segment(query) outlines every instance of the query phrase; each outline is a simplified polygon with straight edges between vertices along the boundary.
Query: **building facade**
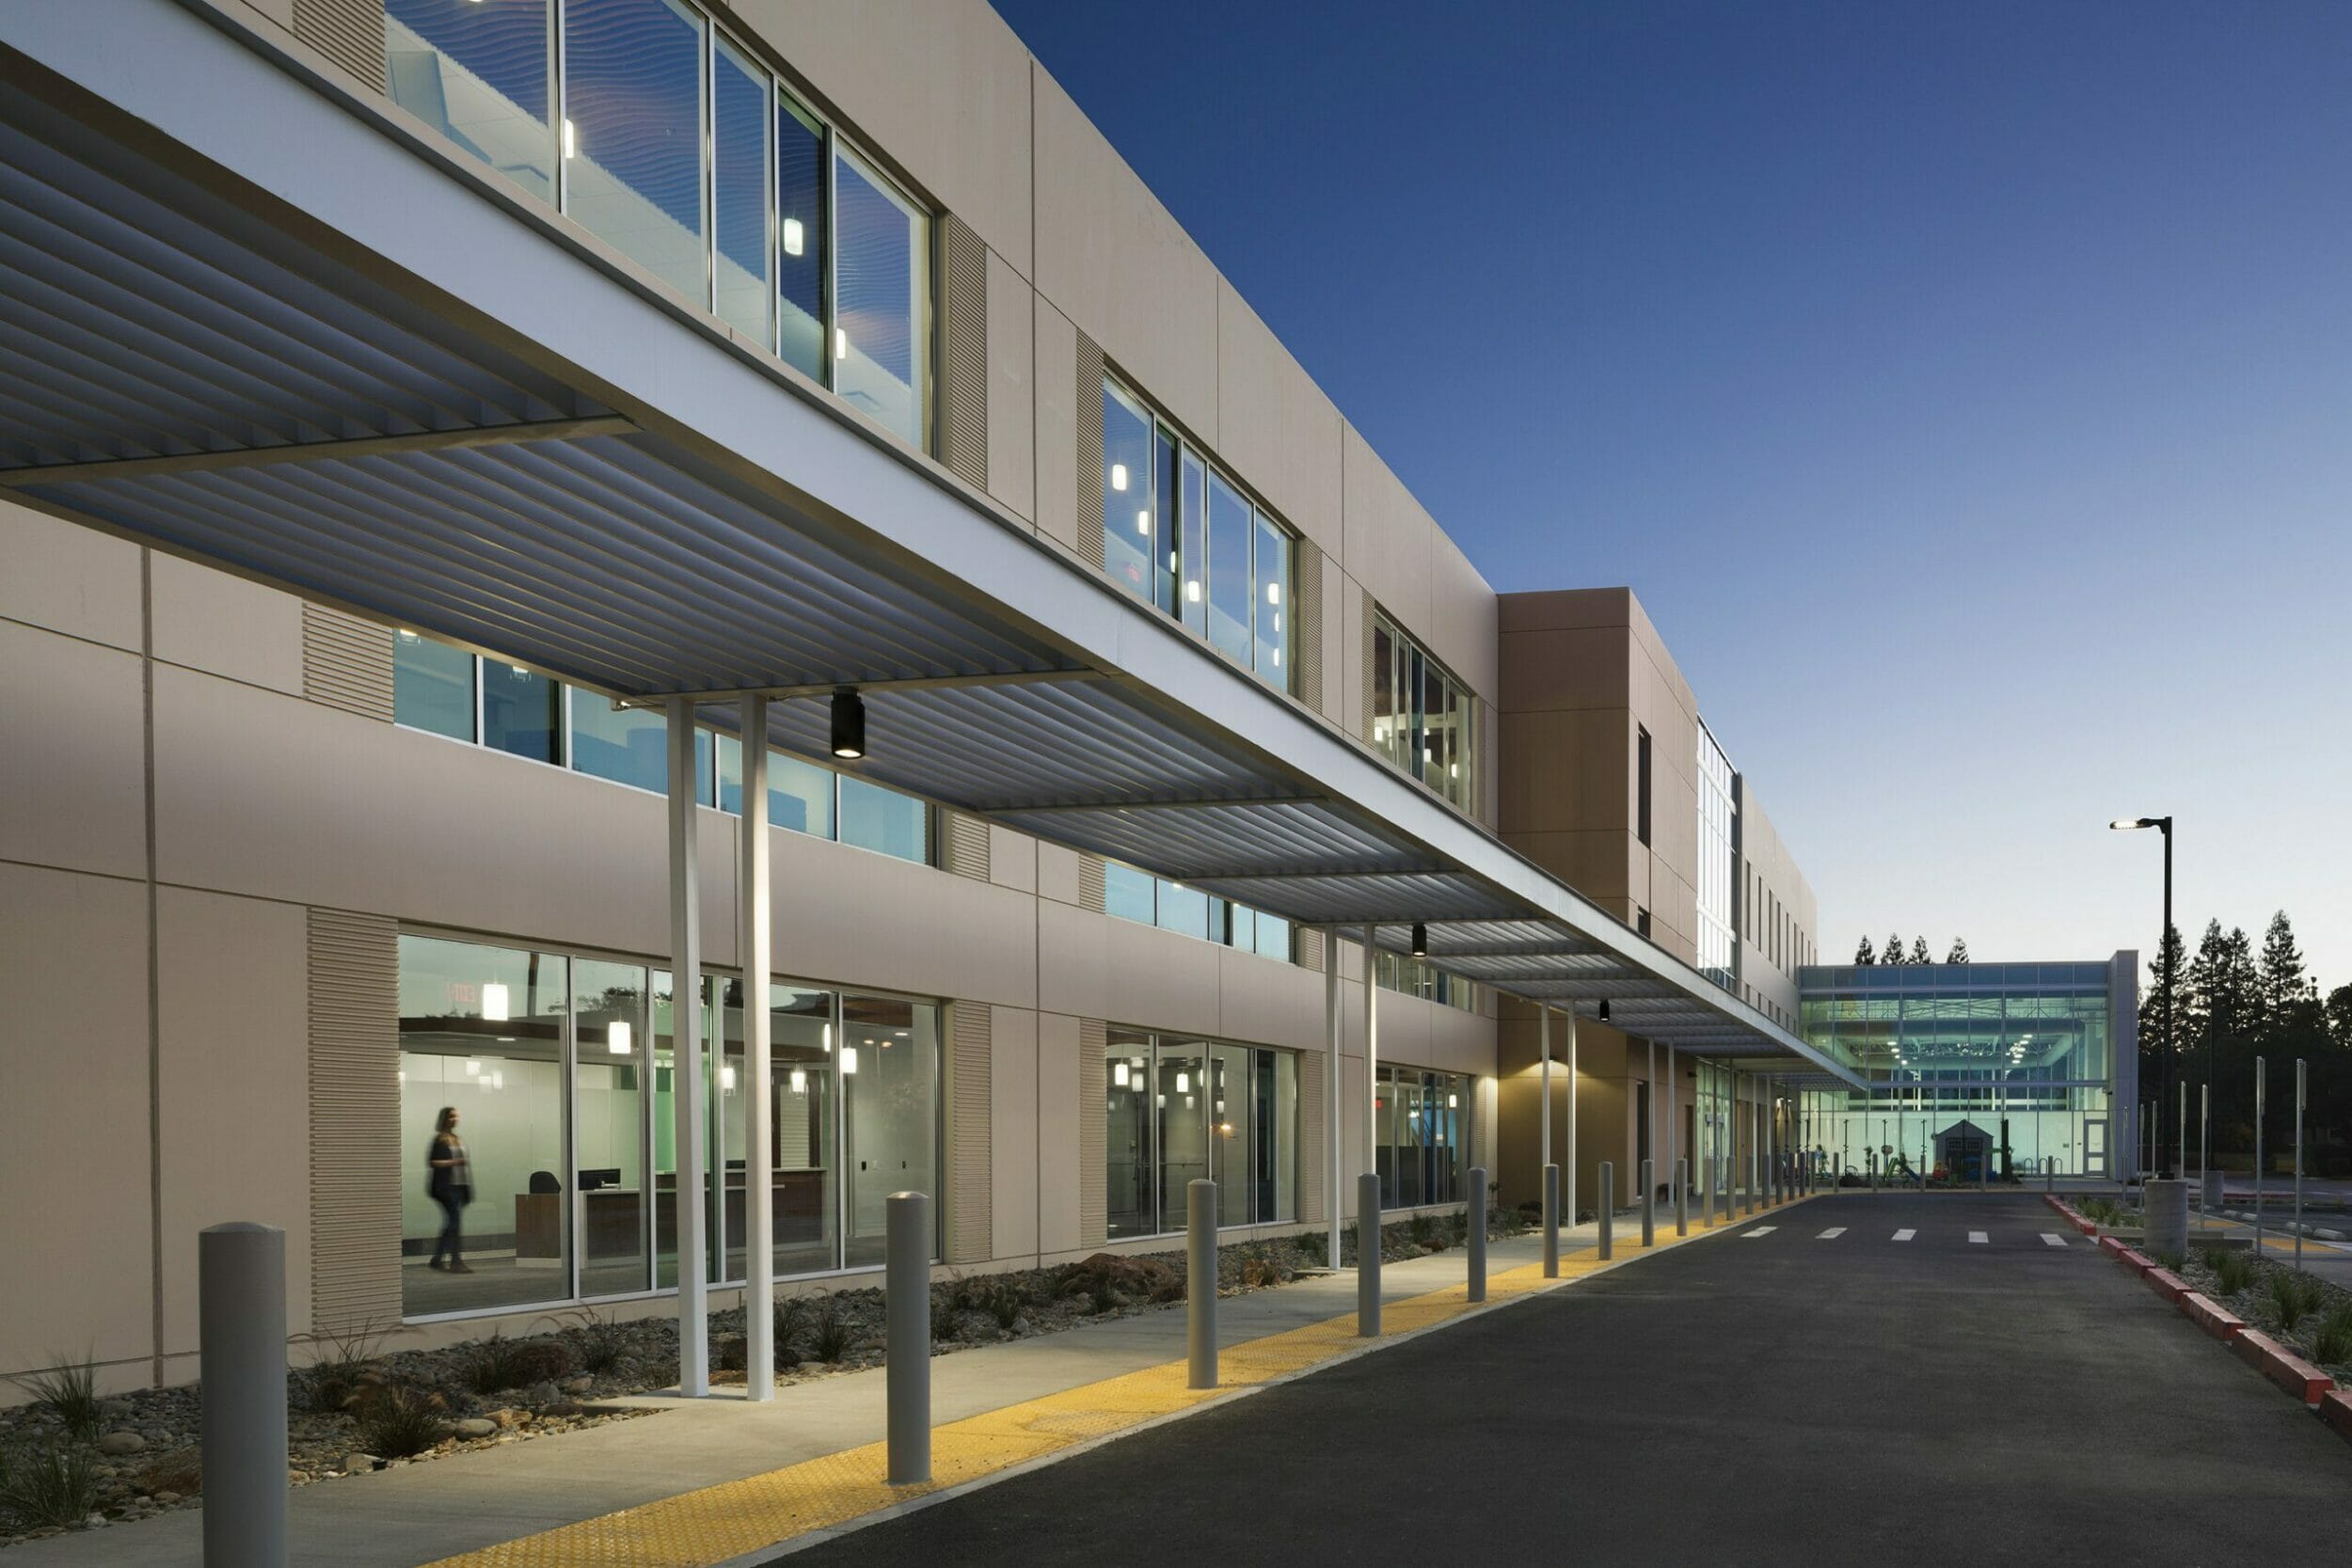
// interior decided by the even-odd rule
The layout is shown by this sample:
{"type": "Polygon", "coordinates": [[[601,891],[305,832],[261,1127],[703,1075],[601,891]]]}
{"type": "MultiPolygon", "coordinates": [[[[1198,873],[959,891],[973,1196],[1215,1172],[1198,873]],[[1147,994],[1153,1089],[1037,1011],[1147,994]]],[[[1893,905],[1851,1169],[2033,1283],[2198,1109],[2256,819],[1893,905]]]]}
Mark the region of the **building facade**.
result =
{"type": "MultiPolygon", "coordinates": [[[[1333,1171],[1377,1170],[1392,1208],[1459,1204],[1477,1164],[1523,1194],[1537,1017],[1519,948],[1485,933],[1518,905],[1448,891],[1461,855],[1530,907],[1601,912],[1581,962],[1621,1009],[1608,1027],[1573,976],[1549,992],[1561,1028],[1582,1006],[1582,1158],[1632,1160],[1658,1137],[1647,1084],[1676,1069],[1675,1136],[1694,1149],[1701,1104],[1742,1107],[1733,1071],[1804,1070],[1793,974],[1812,948],[1813,899],[1629,592],[1498,595],[1002,22],[978,0],[704,5],[682,0],[104,0],[118,35],[174,52],[199,90],[274,96],[456,216],[551,258],[501,309],[458,305],[352,237],[372,216],[250,198],[270,149],[188,150],[119,189],[169,208],[171,289],[108,289],[139,331],[219,358],[232,391],[278,376],[270,420],[105,440],[108,395],[55,398],[80,424],[0,429],[0,982],[8,1089],[0,1173],[25,1199],[0,1310],[0,1375],[86,1349],[116,1386],[194,1375],[196,1232],[229,1218],[285,1227],[295,1333],[376,1323],[419,1344],[565,1309],[674,1311],[685,1270],[727,1305],[764,1227],[774,1276],[803,1286],[876,1266],[889,1192],[931,1192],[943,1266],[1000,1269],[1171,1244],[1187,1180],[1212,1176],[1235,1237],[1329,1226],[1333,1171]],[[1037,697],[1021,744],[958,750],[976,720],[1059,669],[959,672],[908,594],[984,575],[960,534],[910,545],[880,474],[911,476],[1065,576],[1117,592],[1065,603],[1174,724],[1335,740],[1382,771],[1356,792],[1022,799],[1023,763],[1104,721],[1037,697]],[[700,388],[721,368],[806,421],[674,432],[622,381],[651,363],[645,385],[700,388]],[[748,896],[741,690],[782,690],[764,757],[768,897],[748,896]],[[600,413],[546,370],[564,310],[609,287],[651,325],[573,346],[600,413]],[[445,1221],[427,1162],[451,1115],[470,1159],[462,1273],[437,1267],[445,1221]],[[255,210],[322,259],[273,293],[251,248],[199,271],[255,210]],[[362,510],[398,523],[365,546],[260,545],[262,504],[357,534],[362,510]],[[650,692],[688,632],[707,636],[692,736],[650,692]],[[885,621],[900,642],[860,698],[821,639],[885,621]],[[527,561],[498,542],[518,515],[560,517],[577,554],[527,561]],[[371,338],[455,322],[476,360],[383,353],[371,338]],[[216,467],[239,445],[339,447],[331,463],[216,467]],[[1191,860],[1200,821],[1270,857],[1244,870],[1191,860]],[[370,303],[338,347],[309,336],[340,287],[370,303]],[[363,394],[401,415],[371,435],[334,409],[363,394]],[[1467,924],[1422,953],[1414,899],[1467,924]],[[1718,1044],[1649,1065],[1668,1025],[1718,1044]],[[681,925],[699,928],[695,984],[674,983],[681,925]],[[731,449],[651,461],[651,438],[731,449]],[[795,559],[761,508],[790,503],[795,559]],[[664,531],[686,499],[711,532],[664,531]],[[1343,878],[1375,902],[1317,902],[1343,878]]],[[[103,65],[32,15],[4,32],[8,178],[55,191],[52,145],[133,145],[103,65]]],[[[1005,661],[1045,642],[1045,615],[1006,613],[1005,661]]],[[[1141,734],[1128,753],[1180,771],[1187,746],[1141,734]]],[[[199,401],[184,380],[120,419],[199,401]]],[[[17,296],[73,286],[15,263],[17,296]]]]}

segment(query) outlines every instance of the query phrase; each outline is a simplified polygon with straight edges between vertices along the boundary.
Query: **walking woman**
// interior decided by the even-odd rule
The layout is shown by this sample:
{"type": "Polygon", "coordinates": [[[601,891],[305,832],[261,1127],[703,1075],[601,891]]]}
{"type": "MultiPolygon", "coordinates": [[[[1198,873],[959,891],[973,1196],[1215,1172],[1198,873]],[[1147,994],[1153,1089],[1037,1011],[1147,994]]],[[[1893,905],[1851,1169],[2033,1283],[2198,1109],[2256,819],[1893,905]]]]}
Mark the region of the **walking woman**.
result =
{"type": "Polygon", "coordinates": [[[458,1113],[454,1107],[443,1107],[438,1116],[436,1134],[428,1149],[428,1194],[442,1209],[446,1217],[428,1265],[434,1269],[461,1274],[472,1273],[460,1255],[462,1243],[461,1224],[462,1210],[471,1201],[470,1164],[464,1144],[457,1135],[458,1113]]]}

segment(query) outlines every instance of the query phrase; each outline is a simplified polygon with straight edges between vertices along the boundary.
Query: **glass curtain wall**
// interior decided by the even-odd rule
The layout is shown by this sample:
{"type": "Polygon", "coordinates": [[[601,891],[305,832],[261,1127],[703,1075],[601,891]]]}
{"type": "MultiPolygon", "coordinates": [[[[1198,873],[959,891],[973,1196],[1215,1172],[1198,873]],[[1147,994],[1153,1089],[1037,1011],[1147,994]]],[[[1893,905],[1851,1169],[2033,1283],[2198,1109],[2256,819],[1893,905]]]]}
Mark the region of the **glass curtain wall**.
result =
{"type": "Polygon", "coordinates": [[[1286,962],[1292,959],[1292,924],[1285,919],[1191,889],[1123,863],[1105,862],[1105,912],[1142,924],[1152,925],[1286,962]]]}
{"type": "Polygon", "coordinates": [[[1739,975],[1736,952],[1735,890],[1740,879],[1735,775],[1726,757],[1703,722],[1697,725],[1697,880],[1696,893],[1698,969],[1721,987],[1736,990],[1739,975]]]}
{"type": "Polygon", "coordinates": [[[1375,1104],[1375,1164],[1381,1179],[1384,1207],[1408,1208],[1467,1201],[1470,1163],[1469,1119],[1474,1103],[1474,1077],[1391,1065],[1383,1067],[1375,1104]]]}
{"type": "Polygon", "coordinates": [[[394,101],[532,196],[548,201],[687,299],[795,366],[914,444],[930,444],[932,216],[784,87],[752,53],[687,0],[384,0],[389,89],[394,101]]]}
{"type": "Polygon", "coordinates": [[[1175,618],[1239,665],[1279,689],[1291,689],[1289,616],[1295,537],[1118,383],[1106,377],[1103,388],[1103,546],[1104,570],[1130,594],[1175,618]]]}
{"type": "Polygon", "coordinates": [[[1105,1043],[1105,1192],[1107,1234],[1114,1238],[1172,1233],[1184,1228],[1187,1183],[1201,1178],[1217,1181],[1220,1226],[1288,1222],[1296,1214],[1297,1059],[1295,1053],[1113,1028],[1105,1043]]]}
{"type": "MultiPolygon", "coordinates": [[[[636,1293],[676,1284],[674,1009],[670,975],[640,964],[406,933],[399,941],[403,1312],[413,1317],[636,1293]],[[448,1153],[439,1134],[445,1111],[462,1147],[471,1200],[458,1207],[458,1270],[436,1266],[450,1216],[430,1162],[448,1153]]],[[[892,1191],[938,1191],[940,1006],[934,1003],[771,983],[773,1267],[783,1276],[869,1265],[882,1259],[883,1202],[892,1191]]],[[[703,1172],[711,1281],[744,1276],[750,1083],[744,1058],[741,982],[707,974],[702,990],[709,1159],[703,1172]]]]}
{"type": "Polygon", "coordinates": [[[1479,1011],[1479,989],[1476,983],[1435,967],[1425,960],[1384,951],[1375,956],[1375,981],[1380,988],[1473,1013],[1479,1011]]]}
{"type": "Polygon", "coordinates": [[[1474,811],[1477,800],[1475,699],[1465,686],[1443,670],[1421,646],[1382,616],[1375,618],[1373,743],[1396,768],[1427,784],[1440,796],[1465,812],[1474,811]]]}

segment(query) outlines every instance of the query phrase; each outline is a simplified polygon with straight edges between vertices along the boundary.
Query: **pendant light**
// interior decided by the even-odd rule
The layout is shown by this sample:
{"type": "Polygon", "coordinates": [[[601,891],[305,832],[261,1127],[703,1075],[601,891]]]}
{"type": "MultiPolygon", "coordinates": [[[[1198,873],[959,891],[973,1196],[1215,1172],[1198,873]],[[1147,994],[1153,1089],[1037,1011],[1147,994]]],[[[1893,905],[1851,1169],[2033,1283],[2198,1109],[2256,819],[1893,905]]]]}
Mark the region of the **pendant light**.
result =
{"type": "Polygon", "coordinates": [[[836,689],[831,700],[831,752],[834,757],[849,759],[862,758],[866,753],[866,716],[862,698],[855,689],[847,686],[836,689]]]}

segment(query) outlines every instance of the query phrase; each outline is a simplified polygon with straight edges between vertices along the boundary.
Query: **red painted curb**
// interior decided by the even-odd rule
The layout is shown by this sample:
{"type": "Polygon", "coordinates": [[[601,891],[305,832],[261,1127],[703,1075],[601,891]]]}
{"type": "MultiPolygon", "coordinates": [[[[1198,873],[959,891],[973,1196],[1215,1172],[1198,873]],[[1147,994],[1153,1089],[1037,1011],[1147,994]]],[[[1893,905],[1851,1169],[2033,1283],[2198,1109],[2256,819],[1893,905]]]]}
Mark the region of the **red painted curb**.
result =
{"type": "Polygon", "coordinates": [[[2143,1276],[2157,1267],[2154,1261],[2137,1251],[2128,1247],[2119,1246],[2116,1251],[2117,1259],[2143,1276]]]}
{"type": "Polygon", "coordinates": [[[2236,1336],[2232,1345],[2237,1354],[2271,1381],[2301,1400],[2308,1406],[2317,1406],[2334,1386],[2332,1379],[2261,1331],[2247,1329],[2236,1336]]]}
{"type": "Polygon", "coordinates": [[[2190,1291],[2187,1284],[2170,1270],[2153,1267],[2142,1275],[2142,1279],[2168,1301],[2176,1303],[2190,1291]]]}
{"type": "Polygon", "coordinates": [[[2328,1392],[2320,1402],[2319,1414],[2322,1420],[2348,1441],[2352,1441],[2352,1390],[2339,1387],[2328,1392]]]}
{"type": "Polygon", "coordinates": [[[2097,1244],[2100,1249],[2119,1258],[2124,1249],[2122,1243],[2114,1236],[2104,1236],[2098,1239],[2097,1244]]]}
{"type": "Polygon", "coordinates": [[[2246,1327],[2244,1321],[2204,1295],[2192,1291],[2177,1299],[2176,1305],[2202,1329],[2215,1338],[2226,1340],[2233,1338],[2243,1333],[2246,1327]]]}

